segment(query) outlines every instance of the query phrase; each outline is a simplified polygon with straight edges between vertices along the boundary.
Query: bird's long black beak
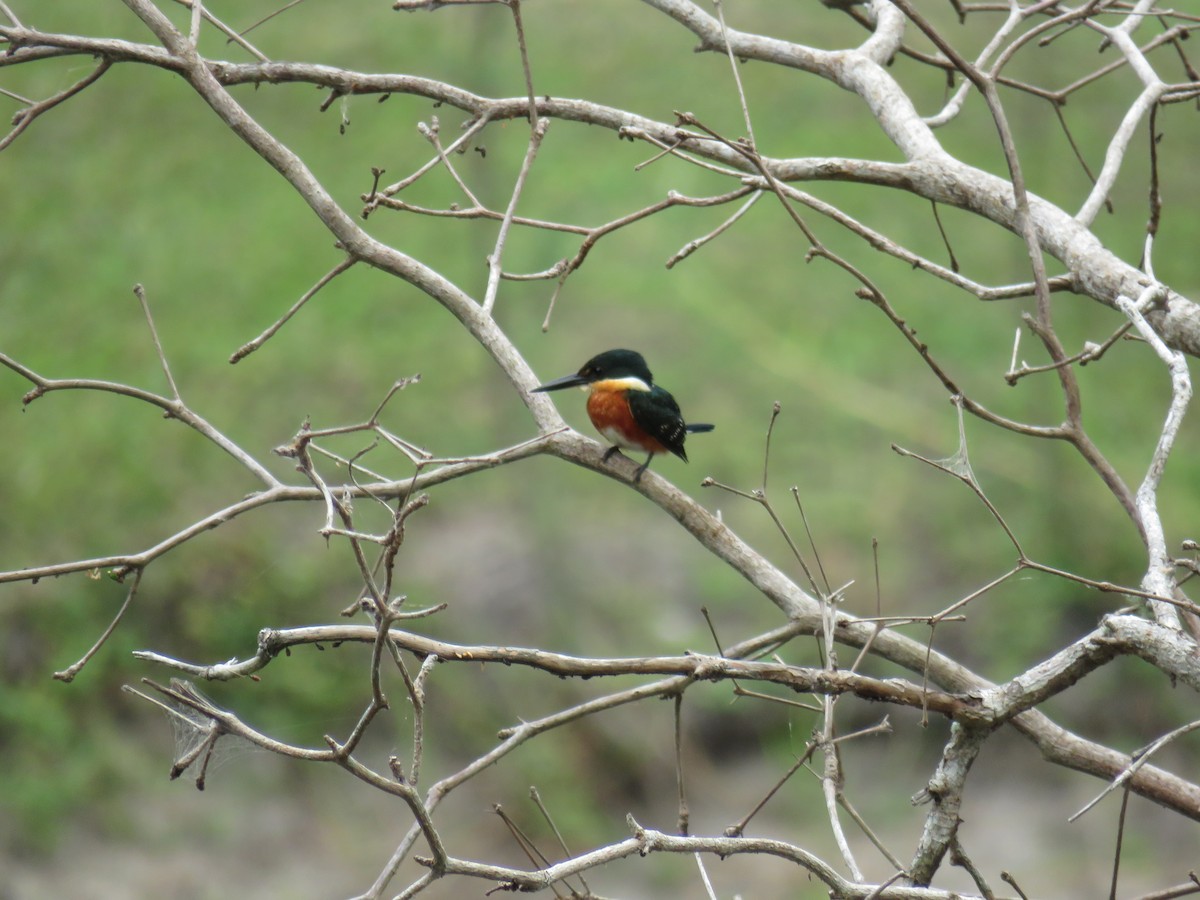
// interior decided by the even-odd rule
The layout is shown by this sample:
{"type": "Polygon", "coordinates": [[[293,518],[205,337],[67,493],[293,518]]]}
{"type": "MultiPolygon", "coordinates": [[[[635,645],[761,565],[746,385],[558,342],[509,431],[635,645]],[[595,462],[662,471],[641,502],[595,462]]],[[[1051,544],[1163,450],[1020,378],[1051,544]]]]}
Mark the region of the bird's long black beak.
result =
{"type": "Polygon", "coordinates": [[[584,386],[588,383],[588,379],[578,374],[573,374],[550,381],[535,388],[532,392],[545,392],[574,387],[584,386]]]}

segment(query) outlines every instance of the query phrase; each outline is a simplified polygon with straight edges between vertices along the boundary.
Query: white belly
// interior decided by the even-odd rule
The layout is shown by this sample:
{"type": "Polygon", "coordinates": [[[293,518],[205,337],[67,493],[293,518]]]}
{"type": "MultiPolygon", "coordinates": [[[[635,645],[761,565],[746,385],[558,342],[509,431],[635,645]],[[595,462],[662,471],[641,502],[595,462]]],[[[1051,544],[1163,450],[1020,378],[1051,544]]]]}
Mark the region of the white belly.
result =
{"type": "Polygon", "coordinates": [[[612,444],[624,449],[641,450],[639,446],[632,444],[615,428],[610,427],[600,430],[601,435],[612,444]]]}

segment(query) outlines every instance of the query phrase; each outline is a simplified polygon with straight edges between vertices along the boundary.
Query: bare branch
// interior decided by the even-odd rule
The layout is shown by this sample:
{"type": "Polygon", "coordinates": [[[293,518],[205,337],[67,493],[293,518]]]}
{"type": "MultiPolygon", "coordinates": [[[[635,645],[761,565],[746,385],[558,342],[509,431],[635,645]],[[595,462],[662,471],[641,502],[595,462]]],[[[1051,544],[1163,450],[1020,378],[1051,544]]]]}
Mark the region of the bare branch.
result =
{"type": "MultiPolygon", "coordinates": [[[[108,71],[112,64],[111,60],[103,58],[91,73],[70,87],[17,113],[13,118],[13,128],[6,136],[0,139],[0,152],[6,148],[39,116],[77,94],[95,82],[108,71]]],[[[0,30],[0,34],[4,34],[4,30],[0,30]]]]}

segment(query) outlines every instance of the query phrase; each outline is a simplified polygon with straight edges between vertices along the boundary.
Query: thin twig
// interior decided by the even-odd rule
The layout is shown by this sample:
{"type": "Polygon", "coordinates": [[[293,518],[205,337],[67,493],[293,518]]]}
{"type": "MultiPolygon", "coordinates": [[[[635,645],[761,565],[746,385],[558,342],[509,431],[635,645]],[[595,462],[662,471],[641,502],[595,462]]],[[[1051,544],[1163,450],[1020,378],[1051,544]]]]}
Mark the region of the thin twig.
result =
{"type": "Polygon", "coordinates": [[[127,592],[126,597],[119,610],[106,629],[88,651],[77,661],[65,669],[54,673],[53,677],[57,680],[69,683],[99,650],[112,634],[130,607],[136,595],[145,569],[138,568],[135,572],[134,578],[127,592]]]}
{"type": "Polygon", "coordinates": [[[230,356],[229,363],[235,364],[255,351],[278,332],[286,322],[292,318],[314,295],[339,275],[351,268],[358,261],[352,257],[347,257],[323,276],[295,303],[277,320],[257,337],[243,345],[230,356]]]}
{"type": "Polygon", "coordinates": [[[1134,752],[1130,758],[1130,762],[1112,782],[1099,794],[1078,811],[1068,818],[1067,822],[1074,822],[1095,806],[1110,793],[1124,786],[1150,759],[1159,749],[1187,734],[1200,729],[1200,721],[1193,721],[1160,737],[1150,744],[1134,752]]]}
{"type": "Polygon", "coordinates": [[[4,138],[0,139],[0,152],[8,147],[36,118],[80,92],[95,82],[108,71],[113,61],[107,58],[102,58],[93,71],[70,87],[46,99],[33,104],[25,109],[21,110],[13,116],[13,128],[4,138]]]}
{"type": "Polygon", "coordinates": [[[526,179],[548,127],[550,119],[539,119],[533,126],[526,153],[512,191],[511,197],[499,230],[494,249],[488,257],[489,274],[482,307],[486,314],[491,315],[496,301],[502,269],[502,255],[515,212],[516,206],[524,187],[526,179]]]}
{"type": "Polygon", "coordinates": [[[168,362],[156,329],[143,286],[139,283],[134,285],[133,291],[138,300],[144,315],[161,365],[168,384],[175,400],[181,403],[182,399],[180,393],[172,375],[168,362]]]}

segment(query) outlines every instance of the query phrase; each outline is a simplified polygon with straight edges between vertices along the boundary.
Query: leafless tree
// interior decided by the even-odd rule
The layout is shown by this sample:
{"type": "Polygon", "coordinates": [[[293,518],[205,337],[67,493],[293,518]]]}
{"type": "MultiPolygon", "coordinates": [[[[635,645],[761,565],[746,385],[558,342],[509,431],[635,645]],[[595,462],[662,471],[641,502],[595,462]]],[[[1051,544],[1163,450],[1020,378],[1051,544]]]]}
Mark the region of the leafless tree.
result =
{"type": "MultiPolygon", "coordinates": [[[[325,510],[319,535],[353,553],[362,591],[347,613],[367,622],[283,629],[266,622],[249,659],[199,665],[147,650],[138,657],[192,681],[248,679],[300,645],[369,644],[369,699],[353,728],[317,747],[291,745],[264,733],[180,679],[133,688],[199,736],[172,771],[203,771],[221,740],[243,739],[282,756],[337,766],[407,807],[412,823],[376,872],[364,877],[363,897],[414,896],[436,884],[593,897],[585,877],[615,860],[663,853],[693,855],[699,868],[690,896],[717,896],[707,872],[714,859],[766,853],[793,864],[797,886],[814,880],[838,898],[942,898],[953,894],[939,883],[947,861],[967,870],[980,897],[997,896],[959,837],[960,808],[975,761],[990,737],[1015,730],[1053,764],[1095,776],[1097,796],[1117,789],[1170,809],[1192,833],[1200,816],[1200,784],[1154,765],[1155,751],[1196,729],[1198,721],[1157,736],[1132,755],[1067,730],[1040,709],[1090,673],[1123,658],[1138,658],[1192,692],[1200,688],[1196,608],[1180,585],[1196,568],[1189,543],[1167,534],[1158,509],[1160,485],[1191,397],[1188,358],[1200,354],[1200,307],[1155,275],[1153,262],[1167,171],[1156,156],[1158,110],[1200,99],[1200,81],[1184,43],[1200,18],[1145,0],[918,4],[905,0],[784,4],[777,15],[805,21],[839,16],[860,26],[860,39],[844,46],[819,47],[736,28],[739,9],[718,0],[644,0],[644,6],[684,28],[720,66],[719,89],[737,93],[742,128],[731,134],[693,111],[659,121],[596,101],[547,95],[526,46],[526,19],[572,15],[572,4],[523,4],[518,0],[395,0],[396,10],[433,12],[446,29],[490,6],[506,12],[527,89],[520,97],[486,96],[448,81],[273,59],[254,46],[255,31],[232,27],[199,0],[123,0],[144,26],[145,41],[40,30],[36,3],[0,2],[1,68],[15,74],[61,58],[93,61],[73,85],[37,99],[2,90],[19,107],[1,150],[49,114],[68,117],[77,98],[117,68],[141,66],[173,73],[302,200],[333,238],[344,257],[270,327],[233,354],[233,363],[261,349],[321,289],[354,267],[370,267],[406,282],[445,309],[494,360],[529,413],[530,438],[483,455],[440,459],[385,427],[380,415],[411,379],[380,387],[380,406],[364,423],[305,425],[274,452],[295,462],[297,477],[280,479],[257,450],[240,446],[184,399],[156,331],[146,291],[136,289],[169,389],[161,394],[125,383],[35,371],[20,348],[0,345],[0,362],[31,384],[25,405],[59,391],[104,391],[157,408],[233,458],[259,485],[250,495],[225,502],[145,548],[0,572],[5,584],[101,570],[129,586],[126,603],[89,652],[55,677],[69,682],[87,665],[134,604],[145,572],[158,560],[205,532],[274,504],[302,500],[325,510]],[[789,540],[801,578],[789,577],[698,501],[652,470],[635,483],[629,462],[605,460],[606,445],[568,428],[510,335],[497,323],[507,283],[538,280],[549,285],[547,315],[598,242],[674,208],[725,207],[729,216],[679,250],[669,268],[731,231],[758,202],[778,205],[808,257],[843,269],[955,403],[962,441],[949,459],[917,458],[972,490],[1012,550],[1013,565],[934,615],[858,618],[843,610],[844,589],[833,587],[783,523],[766,478],[750,489],[707,480],[706,487],[761,505],[789,540]],[[420,623],[441,608],[408,609],[394,578],[410,522],[442,484],[537,455],[554,457],[611,478],[611,491],[637,490],[778,609],[777,626],[704,653],[632,658],[583,658],[546,649],[448,643],[421,633],[420,623]],[[689,826],[682,746],[677,746],[678,822],[669,833],[629,819],[626,838],[587,850],[522,842],[531,864],[522,869],[467,857],[436,814],[445,796],[529,741],[554,741],[563,727],[622,705],[672,698],[678,722],[694,684],[721,683],[749,703],[797,703],[785,694],[814,694],[820,725],[781,783],[811,763],[820,782],[836,858],[825,858],[798,843],[752,834],[753,798],[722,833],[694,834],[689,826]],[[1043,563],[992,502],[971,469],[963,421],[973,420],[1036,441],[1064,442],[1084,461],[1140,534],[1147,560],[1141,584],[1117,584],[1043,563]],[[428,161],[389,184],[378,169],[358,211],[345,208],[302,159],[256,117],[249,85],[266,92],[289,82],[323,89],[325,109],[353,97],[407,95],[435,102],[438,115],[418,125],[428,161]],[[920,337],[873,267],[878,254],[899,260],[979,303],[1033,297],[1033,311],[1019,325],[1007,381],[1041,379],[1058,394],[1059,424],[1023,422],[979,401],[920,337]],[[1001,684],[990,682],[904,625],[923,625],[926,636],[1000,585],[1035,571],[1112,598],[1095,628],[1001,684]],[[924,825],[915,846],[886,848],[855,809],[838,747],[889,725],[846,734],[838,726],[839,706],[860,698],[950,721],[948,741],[923,793],[924,825]],[[543,219],[521,202],[549,130],[586,126],[593,153],[614,134],[648,150],[646,164],[723,179],[724,189],[697,197],[678,191],[598,225],[543,219]],[[466,766],[429,784],[424,776],[425,734],[439,719],[424,694],[438,667],[469,662],[501,678],[517,666],[594,688],[555,713],[507,728],[466,766]],[[1091,84],[1123,80],[1137,86],[1074,213],[1029,191],[1025,175],[1039,154],[1016,140],[1006,107],[1015,97],[1043,102],[1061,119],[1066,101],[1091,84]],[[900,159],[763,155],[755,136],[760,99],[742,86],[747,64],[779,68],[798,81],[834,84],[869,115],[900,159]],[[989,285],[953,261],[940,263],[811,191],[832,181],[904,193],[931,203],[931,223],[948,207],[1024,242],[1027,264],[1007,285],[989,285]],[[1160,434],[1140,484],[1128,486],[1084,425],[1077,368],[1098,363],[1124,338],[1139,338],[1147,365],[1162,365],[1172,387],[1160,434]],[[427,217],[495,223],[484,283],[468,289],[371,229],[390,215],[419,230],[427,217]],[[1111,252],[1094,228],[1138,140],[1151,147],[1144,246],[1136,263],[1111,252]],[[489,208],[461,170],[457,155],[504,126],[528,130],[526,151],[503,208],[489,208]],[[937,132],[977,103],[985,107],[1004,161],[1003,171],[987,171],[954,156],[937,132]],[[1072,353],[1055,327],[1056,294],[1068,293],[1121,314],[1121,326],[1072,353]],[[1075,79],[1057,90],[1010,74],[1015,65],[1070,41],[1107,52],[1101,59],[1067,53],[1075,79]],[[574,239],[574,252],[535,271],[516,271],[505,257],[514,233],[534,228],[574,239]],[[411,752],[372,766],[363,742],[386,711],[407,704],[411,713],[411,752]],[[412,184],[438,176],[453,179],[460,200],[437,209],[405,199],[412,184]],[[914,98],[930,73],[948,87],[942,105],[922,110],[914,98]],[[331,438],[360,434],[370,450],[348,459],[328,449],[331,438]],[[870,251],[858,256],[833,250],[818,221],[870,251]],[[881,678],[860,672],[866,660],[887,660],[909,677],[881,678]],[[386,509],[387,527],[373,534],[362,511],[386,509]],[[397,887],[395,875],[412,858],[424,873],[397,887]],[[633,687],[593,687],[630,674],[643,678],[633,687]],[[894,874],[871,878],[882,862],[894,874]]],[[[1200,892],[1195,857],[1164,871],[1160,898],[1200,892]]],[[[1114,896],[1120,853],[1112,857],[1114,896]]]]}

